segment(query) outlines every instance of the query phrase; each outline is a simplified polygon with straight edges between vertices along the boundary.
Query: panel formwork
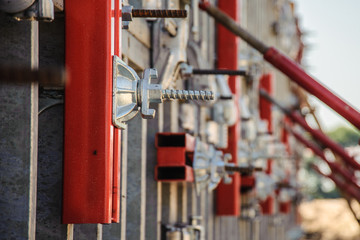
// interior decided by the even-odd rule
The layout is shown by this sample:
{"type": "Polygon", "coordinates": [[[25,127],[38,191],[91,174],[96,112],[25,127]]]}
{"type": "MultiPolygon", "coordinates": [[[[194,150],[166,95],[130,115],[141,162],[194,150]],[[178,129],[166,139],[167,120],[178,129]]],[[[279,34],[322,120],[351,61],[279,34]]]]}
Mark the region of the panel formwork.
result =
{"type": "MultiPolygon", "coordinates": [[[[218,28],[213,19],[199,9],[198,1],[139,1],[107,1],[108,6],[103,11],[106,26],[96,25],[96,11],[89,2],[85,4],[95,12],[82,13],[81,2],[77,0],[79,11],[65,11],[57,9],[52,23],[15,22],[12,17],[1,13],[1,31],[10,34],[1,34],[0,64],[13,64],[47,68],[66,68],[71,41],[65,33],[77,35],[76,28],[70,32],[65,28],[77,22],[69,14],[94,14],[86,17],[94,24],[91,35],[95,48],[101,39],[98,34],[106,34],[110,45],[101,45],[106,53],[90,54],[91,44],[78,44],[72,51],[79,51],[88,65],[78,69],[75,77],[69,80],[77,83],[79,94],[57,87],[40,86],[39,94],[37,85],[33,83],[15,87],[1,84],[1,129],[0,176],[1,182],[0,219],[0,239],[115,239],[128,240],[202,239],[215,240],[226,239],[279,240],[286,239],[286,231],[296,224],[296,208],[283,215],[275,205],[273,215],[261,215],[254,185],[240,185],[242,177],[237,173],[233,179],[232,185],[220,184],[220,189],[196,191],[194,181],[156,181],[155,168],[158,162],[156,139],[158,133],[186,133],[212,146],[220,146],[220,124],[215,121],[213,105],[201,102],[173,101],[152,106],[157,111],[154,119],[143,119],[139,114],[127,123],[127,129],[115,130],[110,120],[110,106],[99,106],[103,103],[109,103],[110,95],[102,96],[101,92],[93,93],[101,83],[109,81],[111,72],[103,73],[99,61],[107,61],[115,54],[140,75],[146,68],[157,68],[159,76],[157,82],[163,88],[211,90],[218,95],[226,95],[222,82],[236,95],[233,112],[236,116],[235,127],[223,126],[224,142],[228,142],[232,148],[214,147],[232,154],[236,164],[250,164],[240,153],[239,146],[243,143],[250,144],[247,134],[248,123],[242,112],[248,110],[257,118],[258,110],[254,88],[257,80],[250,86],[247,76],[228,77],[194,75],[186,78],[182,73],[182,64],[187,64],[195,69],[238,68],[251,72],[252,67],[260,68],[261,73],[271,72],[268,66],[261,62],[248,46],[222,28],[218,28]],[[187,19],[153,19],[133,18],[127,30],[121,29],[121,21],[116,22],[113,18],[119,17],[121,4],[138,8],[183,9],[188,11],[187,19]],[[65,148],[70,146],[72,154],[78,153],[72,160],[76,165],[63,165],[64,153],[64,140],[71,137],[76,144],[65,142],[65,148]],[[102,142],[106,149],[89,150],[93,141],[102,142]],[[89,120],[96,118],[95,109],[103,116],[104,123],[89,120]],[[233,59],[227,59],[225,44],[233,44],[235,49],[226,49],[233,59]],[[78,190],[83,193],[79,196],[72,195],[63,202],[63,194],[77,194],[78,190]],[[87,222],[79,209],[94,217],[87,222]],[[103,132],[97,124],[107,124],[107,132],[103,132]],[[74,124],[73,128],[64,132],[64,122],[68,125],[74,124]],[[73,184],[71,191],[67,186],[63,192],[64,176],[66,185],[73,184]],[[81,71],[88,71],[80,82],[75,78],[81,78],[81,71]],[[68,210],[70,203],[73,212],[79,210],[79,217],[68,210]],[[121,154],[121,160],[119,166],[113,163],[121,154]],[[77,188],[86,186],[89,191],[83,192],[77,188]],[[101,181],[90,173],[104,177],[101,181]],[[64,206],[66,210],[65,218],[61,218],[64,206]],[[86,144],[81,140],[86,138],[91,142],[86,144]],[[229,36],[234,40],[230,43],[226,40],[229,36]],[[98,198],[97,192],[107,196],[98,198]],[[114,192],[118,193],[118,200],[114,199],[114,192]],[[72,110],[71,118],[65,114],[72,110]],[[89,107],[85,99],[93,103],[89,107]],[[96,161],[97,165],[91,165],[91,161],[96,161]]],[[[271,22],[278,20],[278,4],[263,0],[218,1],[219,6],[228,11],[232,10],[238,21],[256,34],[282,46],[278,35],[271,35],[271,22]]],[[[279,75],[280,83],[274,86],[276,95],[290,94],[284,79],[279,75]]],[[[86,41],[90,30],[83,27],[84,34],[76,41],[86,41]]],[[[277,126],[280,118],[275,113],[273,126],[277,126]]],[[[103,94],[110,94],[111,86],[106,85],[103,94]]],[[[105,62],[103,68],[110,68],[110,62],[105,62]]],[[[274,127],[274,135],[278,135],[280,130],[274,127]]],[[[170,151],[168,156],[169,162],[174,157],[170,151]]],[[[259,79],[260,75],[254,74],[253,79],[259,79]]],[[[81,61],[73,56],[72,61],[81,61]]],[[[283,1],[284,6],[290,2],[283,1]]]]}

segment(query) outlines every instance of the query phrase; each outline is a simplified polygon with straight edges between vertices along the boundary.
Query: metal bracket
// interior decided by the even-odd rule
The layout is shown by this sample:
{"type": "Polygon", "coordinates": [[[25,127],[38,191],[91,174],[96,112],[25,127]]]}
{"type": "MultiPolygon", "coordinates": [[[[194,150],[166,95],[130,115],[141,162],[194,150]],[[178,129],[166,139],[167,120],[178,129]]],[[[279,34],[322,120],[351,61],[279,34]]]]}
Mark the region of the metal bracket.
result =
{"type": "Polygon", "coordinates": [[[139,111],[141,107],[141,116],[146,119],[151,119],[155,117],[155,110],[149,107],[150,103],[161,103],[165,100],[181,99],[182,100],[200,100],[204,101],[213,100],[214,96],[213,92],[207,91],[196,91],[174,90],[163,90],[160,84],[152,84],[151,80],[157,80],[157,69],[145,69],[143,79],[140,79],[134,70],[127,65],[117,56],[113,56],[113,117],[112,117],[114,126],[124,129],[126,126],[125,122],[131,120],[139,111]]]}
{"type": "Polygon", "coordinates": [[[50,22],[54,20],[54,4],[52,0],[37,0],[36,2],[26,9],[13,15],[14,18],[19,21],[24,20],[28,20],[32,21],[34,20],[39,21],[50,22]]]}
{"type": "Polygon", "coordinates": [[[220,182],[222,178],[225,184],[229,184],[232,182],[232,178],[229,177],[229,173],[225,170],[225,166],[234,166],[228,162],[232,159],[230,154],[223,154],[222,151],[217,151],[212,144],[209,146],[198,139],[196,141],[194,156],[193,165],[195,181],[195,186],[197,194],[200,194],[201,190],[207,187],[209,192],[214,190],[220,182]]]}
{"type": "Polygon", "coordinates": [[[135,71],[124,63],[119,57],[114,55],[113,58],[113,123],[116,127],[124,129],[126,128],[125,122],[131,119],[139,112],[139,108],[137,100],[137,87],[139,78],[135,71]]]}

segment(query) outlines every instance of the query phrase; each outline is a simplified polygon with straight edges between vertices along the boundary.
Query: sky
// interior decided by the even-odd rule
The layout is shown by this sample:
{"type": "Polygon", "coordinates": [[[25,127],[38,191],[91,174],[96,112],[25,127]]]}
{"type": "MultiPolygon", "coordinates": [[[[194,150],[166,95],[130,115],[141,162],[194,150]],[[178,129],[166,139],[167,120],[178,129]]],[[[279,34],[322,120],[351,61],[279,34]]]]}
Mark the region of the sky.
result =
{"type": "MultiPolygon", "coordinates": [[[[304,62],[306,64],[308,73],[314,77],[358,110],[360,109],[360,6],[360,0],[295,0],[296,6],[296,12],[300,19],[300,24],[301,28],[306,34],[303,41],[309,46],[305,53],[304,62]]],[[[321,123],[325,130],[330,130],[342,125],[349,125],[347,121],[333,111],[324,104],[315,98],[311,98],[311,102],[316,106],[317,111],[317,115],[320,119],[321,123]]]]}

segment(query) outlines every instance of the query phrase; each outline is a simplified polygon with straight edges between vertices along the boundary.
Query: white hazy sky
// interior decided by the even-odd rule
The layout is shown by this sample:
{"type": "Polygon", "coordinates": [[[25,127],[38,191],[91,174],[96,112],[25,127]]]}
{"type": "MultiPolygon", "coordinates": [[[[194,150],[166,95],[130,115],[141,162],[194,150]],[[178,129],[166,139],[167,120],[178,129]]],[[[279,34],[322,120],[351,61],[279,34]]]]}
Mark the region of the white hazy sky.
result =
{"type": "MultiPolygon", "coordinates": [[[[300,19],[300,23],[302,30],[308,33],[304,38],[304,42],[308,44],[309,48],[305,53],[305,57],[304,61],[309,68],[307,69],[309,73],[352,105],[359,110],[360,106],[360,0],[296,0],[296,12],[300,19]]],[[[317,113],[323,126],[328,130],[340,125],[346,125],[347,121],[331,110],[324,104],[314,98],[313,102],[317,108],[317,113]]]]}

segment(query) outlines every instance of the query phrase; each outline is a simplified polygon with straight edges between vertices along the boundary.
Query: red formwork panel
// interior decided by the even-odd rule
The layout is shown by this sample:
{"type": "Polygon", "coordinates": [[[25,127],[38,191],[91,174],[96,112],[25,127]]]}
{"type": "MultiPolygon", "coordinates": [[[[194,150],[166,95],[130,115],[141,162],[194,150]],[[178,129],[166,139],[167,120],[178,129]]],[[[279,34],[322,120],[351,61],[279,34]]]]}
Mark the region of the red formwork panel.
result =
{"type": "MultiPolygon", "coordinates": [[[[241,179],[239,173],[235,173],[232,177],[232,184],[226,184],[220,183],[216,192],[216,214],[218,215],[239,216],[240,212],[240,185],[241,179]]],[[[220,25],[217,25],[217,54],[218,58],[217,67],[221,69],[238,69],[238,44],[239,40],[236,36],[220,25]]],[[[228,137],[229,147],[223,152],[232,154],[232,162],[237,164],[237,147],[240,135],[239,136],[240,123],[238,120],[236,124],[228,129],[228,137]]],[[[227,14],[237,21],[240,19],[240,0],[218,0],[218,7],[227,14]]],[[[229,76],[229,85],[232,92],[238,99],[240,95],[240,80],[238,76],[229,76]]],[[[236,112],[239,109],[237,105],[236,112]]]]}
{"type": "Polygon", "coordinates": [[[249,187],[253,188],[255,185],[256,180],[254,175],[249,175],[247,176],[241,176],[241,186],[248,187],[249,187]]]}
{"type": "MultiPolygon", "coordinates": [[[[290,153],[289,139],[289,135],[285,128],[283,127],[281,130],[281,141],[286,147],[287,152],[290,153]]],[[[283,120],[284,124],[286,124],[290,125],[291,123],[288,117],[286,116],[284,116],[283,120]]]]}
{"type": "Polygon", "coordinates": [[[291,210],[291,201],[287,201],[285,202],[279,202],[279,212],[283,214],[289,214],[291,210]]]}
{"type": "Polygon", "coordinates": [[[69,80],[65,88],[65,119],[64,164],[63,211],[63,223],[105,223],[118,222],[120,163],[120,131],[113,128],[112,121],[112,56],[117,49],[116,54],[120,54],[120,0],[95,1],[67,0],[65,4],[65,39],[66,43],[65,56],[65,63],[69,76],[69,80]]]}
{"type": "Polygon", "coordinates": [[[270,215],[274,214],[274,197],[272,196],[268,196],[264,201],[260,201],[260,205],[262,214],[265,215],[270,215]]]}
{"type": "Polygon", "coordinates": [[[264,59],[270,63],[276,68],[289,77],[289,79],[295,82],[309,93],[315,96],[320,100],[331,108],[346,119],[356,127],[360,130],[360,112],[355,108],[351,105],[346,102],[331,91],[319,82],[306,73],[298,64],[289,58],[284,55],[276,49],[271,47],[266,50],[264,55],[264,59]]]}
{"type": "Polygon", "coordinates": [[[195,138],[188,134],[184,133],[157,133],[155,140],[155,144],[157,149],[157,164],[155,167],[155,180],[165,182],[184,182],[182,181],[190,182],[194,182],[194,175],[192,167],[192,162],[195,146],[195,138]]]}
{"type": "MultiPolygon", "coordinates": [[[[272,104],[263,97],[261,95],[259,98],[259,109],[260,117],[262,120],[266,120],[268,123],[268,132],[271,134],[273,132],[272,117],[272,104]]],[[[266,73],[261,76],[259,84],[259,88],[262,89],[266,90],[269,94],[269,95],[273,95],[273,74],[271,73],[266,73]]],[[[267,163],[267,169],[264,171],[268,174],[271,174],[272,170],[272,166],[273,160],[268,158],[267,163]]]]}
{"type": "Polygon", "coordinates": [[[256,182],[255,176],[252,174],[250,175],[241,175],[241,185],[240,192],[241,194],[245,194],[253,190],[255,186],[256,182]]]}
{"type": "MultiPolygon", "coordinates": [[[[273,130],[272,125],[272,104],[264,98],[265,97],[260,96],[259,103],[260,114],[260,118],[263,120],[267,120],[268,124],[268,133],[272,133],[273,130]]],[[[270,73],[266,73],[268,74],[264,74],[261,76],[259,85],[260,89],[263,89],[267,91],[269,95],[273,96],[273,75],[270,73]]]]}

